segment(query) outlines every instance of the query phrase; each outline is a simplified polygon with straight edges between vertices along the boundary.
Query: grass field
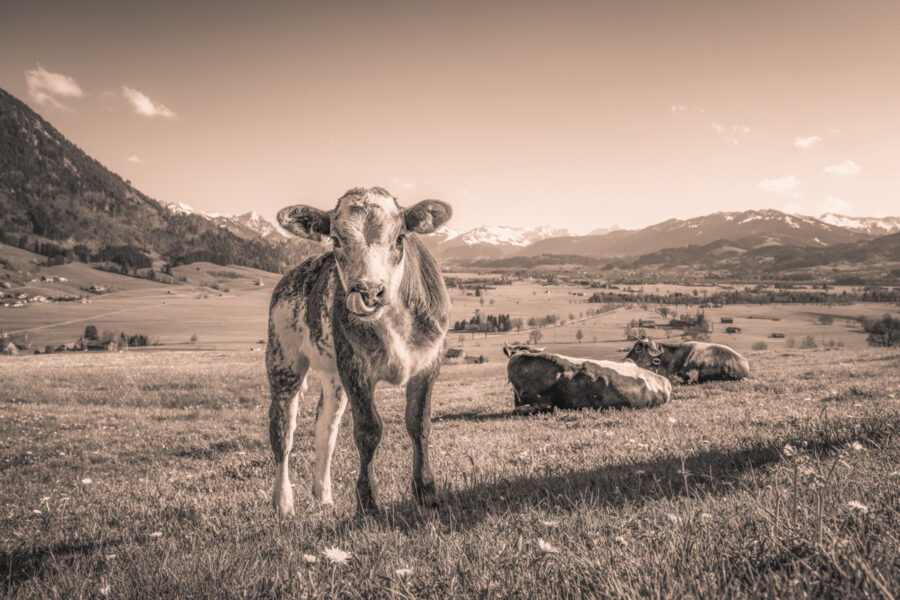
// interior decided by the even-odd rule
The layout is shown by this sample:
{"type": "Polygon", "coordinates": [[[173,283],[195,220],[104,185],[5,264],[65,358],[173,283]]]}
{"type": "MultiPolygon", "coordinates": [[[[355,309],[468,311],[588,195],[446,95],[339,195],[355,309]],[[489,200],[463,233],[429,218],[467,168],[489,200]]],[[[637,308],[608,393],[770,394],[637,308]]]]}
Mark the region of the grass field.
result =
{"type": "Polygon", "coordinates": [[[442,506],[422,513],[411,503],[408,482],[412,452],[404,429],[400,390],[380,387],[376,398],[385,422],[385,435],[376,458],[382,512],[377,518],[356,518],[353,497],[357,459],[348,421],[344,423],[334,461],[334,508],[317,507],[309,495],[315,401],[308,398],[301,408],[292,466],[298,515],[277,521],[269,504],[272,462],[267,443],[267,391],[261,353],[234,352],[79,354],[0,358],[0,583],[4,595],[15,598],[131,597],[638,597],[896,598],[900,590],[900,354],[895,350],[777,350],[749,354],[754,375],[747,381],[678,387],[669,405],[645,411],[569,412],[514,418],[504,364],[445,366],[435,392],[432,458],[442,506]],[[333,562],[324,554],[334,548],[350,554],[345,562],[333,562]]]}

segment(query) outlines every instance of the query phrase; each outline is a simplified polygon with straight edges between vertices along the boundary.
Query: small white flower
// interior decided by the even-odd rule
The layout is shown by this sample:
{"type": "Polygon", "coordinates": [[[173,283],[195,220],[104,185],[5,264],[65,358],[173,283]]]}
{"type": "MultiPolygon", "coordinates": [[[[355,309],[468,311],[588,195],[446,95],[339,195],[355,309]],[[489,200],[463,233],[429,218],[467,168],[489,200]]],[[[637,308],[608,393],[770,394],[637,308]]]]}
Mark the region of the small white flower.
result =
{"type": "Polygon", "coordinates": [[[712,519],[712,515],[704,512],[700,514],[701,519],[705,520],[709,520],[712,519]]]}
{"type": "Polygon", "coordinates": [[[865,505],[857,501],[848,501],[848,506],[861,512],[865,514],[868,513],[869,508],[865,505]]]}
{"type": "Polygon", "coordinates": [[[351,554],[335,547],[325,549],[324,554],[332,563],[345,564],[351,556],[351,554]]]}
{"type": "Polygon", "coordinates": [[[395,574],[402,578],[404,578],[412,574],[413,571],[412,568],[402,568],[395,570],[395,574]]]}
{"type": "Polygon", "coordinates": [[[538,546],[541,551],[547,553],[558,553],[558,549],[557,549],[547,542],[540,537],[538,540],[538,546]]]}
{"type": "Polygon", "coordinates": [[[33,509],[33,514],[40,515],[43,513],[40,511],[41,510],[33,509]]]}
{"type": "Polygon", "coordinates": [[[107,554],[109,555],[105,555],[105,559],[108,560],[114,560],[117,558],[117,554],[107,554]]]}
{"type": "Polygon", "coordinates": [[[90,478],[85,478],[81,480],[81,483],[87,485],[92,483],[92,479],[90,478]]]}
{"type": "Polygon", "coordinates": [[[556,527],[559,523],[559,521],[555,520],[541,520],[540,523],[546,527],[556,527]]]}
{"type": "Polygon", "coordinates": [[[107,584],[99,588],[99,590],[100,594],[104,596],[108,596],[111,590],[111,586],[107,584]]]}
{"type": "Polygon", "coordinates": [[[667,516],[670,521],[674,524],[678,524],[680,520],[678,516],[672,513],[668,513],[667,516]]]}
{"type": "Polygon", "coordinates": [[[163,536],[163,533],[160,531],[154,531],[156,532],[152,532],[150,535],[151,538],[158,538],[163,536]]]}
{"type": "Polygon", "coordinates": [[[613,436],[614,434],[614,432],[612,431],[606,431],[605,434],[607,436],[613,436]]]}
{"type": "Polygon", "coordinates": [[[52,498],[49,496],[45,496],[40,499],[40,503],[44,503],[49,501],[52,498]]]}
{"type": "Polygon", "coordinates": [[[855,451],[862,451],[864,448],[862,444],[858,441],[854,441],[851,445],[851,448],[855,451]]]}
{"type": "Polygon", "coordinates": [[[623,536],[620,535],[615,537],[615,541],[623,546],[628,546],[628,542],[627,541],[623,536]]]}
{"type": "Polygon", "coordinates": [[[796,453],[796,449],[790,444],[786,444],[783,449],[783,454],[787,457],[792,457],[796,453]]]}
{"type": "Polygon", "coordinates": [[[668,421],[673,424],[678,422],[677,421],[675,418],[669,416],[668,421]]]}
{"type": "Polygon", "coordinates": [[[312,564],[317,562],[318,558],[314,555],[308,554],[303,553],[302,556],[303,560],[308,564],[312,564]]]}

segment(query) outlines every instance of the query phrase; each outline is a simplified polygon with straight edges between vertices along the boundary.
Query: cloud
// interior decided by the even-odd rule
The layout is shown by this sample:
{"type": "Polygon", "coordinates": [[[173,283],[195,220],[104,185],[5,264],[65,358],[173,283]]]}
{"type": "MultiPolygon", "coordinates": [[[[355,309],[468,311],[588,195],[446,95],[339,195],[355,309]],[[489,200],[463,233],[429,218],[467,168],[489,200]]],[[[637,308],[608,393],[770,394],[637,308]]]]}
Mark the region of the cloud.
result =
{"type": "Polygon", "coordinates": [[[828,196],[825,200],[817,204],[818,214],[828,213],[828,212],[841,214],[845,215],[850,214],[855,210],[855,204],[835,196],[828,196]]]}
{"type": "Polygon", "coordinates": [[[55,108],[67,109],[68,107],[61,103],[58,98],[79,98],[84,96],[84,92],[73,78],[63,74],[49,72],[38,64],[36,69],[26,71],[25,76],[28,95],[41,106],[51,106],[55,108]]]}
{"type": "Polygon", "coordinates": [[[394,184],[405,190],[410,190],[416,187],[415,182],[409,180],[405,177],[395,177],[390,181],[394,184]]]}
{"type": "Polygon", "coordinates": [[[751,131],[750,127],[745,125],[724,125],[717,122],[712,122],[712,128],[715,133],[727,142],[733,145],[740,145],[740,141],[739,136],[749,134],[751,131]]]}
{"type": "Polygon", "coordinates": [[[693,111],[701,113],[705,113],[705,109],[703,107],[695,106],[691,106],[683,104],[675,104],[670,106],[670,110],[673,112],[680,112],[693,111]]]}
{"type": "Polygon", "coordinates": [[[860,166],[852,160],[848,160],[835,165],[827,166],[823,169],[825,173],[837,176],[850,176],[859,174],[862,170],[860,166]]]}
{"type": "Polygon", "coordinates": [[[817,144],[822,142],[822,138],[818,136],[815,135],[807,137],[796,137],[794,141],[794,145],[799,148],[808,149],[817,144]]]}
{"type": "Polygon", "coordinates": [[[470,200],[478,199],[478,195],[471,191],[467,189],[462,188],[456,190],[457,193],[466,198],[470,200]]]}
{"type": "Polygon", "coordinates": [[[173,111],[164,105],[153,101],[144,94],[137,90],[127,86],[123,86],[122,91],[123,96],[131,103],[136,114],[148,117],[154,117],[159,116],[167,118],[173,118],[177,115],[173,111]]]}
{"type": "Polygon", "coordinates": [[[135,163],[143,163],[143,161],[138,155],[134,154],[130,156],[126,159],[130,162],[135,163]]]}
{"type": "Polygon", "coordinates": [[[767,193],[773,193],[781,196],[794,198],[798,197],[802,194],[803,184],[798,178],[792,175],[776,178],[765,178],[758,182],[759,189],[767,193]]]}

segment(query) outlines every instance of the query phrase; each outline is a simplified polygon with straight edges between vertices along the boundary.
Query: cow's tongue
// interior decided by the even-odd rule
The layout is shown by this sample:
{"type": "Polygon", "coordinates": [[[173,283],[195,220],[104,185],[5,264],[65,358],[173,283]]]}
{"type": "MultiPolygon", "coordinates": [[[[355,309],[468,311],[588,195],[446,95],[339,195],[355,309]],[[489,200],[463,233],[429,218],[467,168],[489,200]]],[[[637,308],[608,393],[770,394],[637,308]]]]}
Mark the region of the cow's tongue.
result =
{"type": "Polygon", "coordinates": [[[358,315],[370,315],[377,310],[377,306],[370,306],[365,303],[360,293],[356,292],[352,292],[347,296],[346,303],[347,309],[358,315]]]}

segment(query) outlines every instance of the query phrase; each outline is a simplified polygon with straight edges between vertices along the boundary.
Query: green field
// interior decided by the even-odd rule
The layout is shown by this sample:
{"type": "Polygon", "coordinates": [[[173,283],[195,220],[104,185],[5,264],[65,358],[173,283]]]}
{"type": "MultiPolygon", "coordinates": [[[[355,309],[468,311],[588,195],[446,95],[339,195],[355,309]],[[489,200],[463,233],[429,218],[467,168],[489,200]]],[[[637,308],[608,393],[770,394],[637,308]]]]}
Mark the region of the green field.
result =
{"type": "MultiPolygon", "coordinates": [[[[145,334],[165,348],[250,350],[266,339],[269,296],[280,275],[248,268],[200,263],[175,267],[172,274],[185,282],[176,286],[99,271],[79,263],[39,268],[41,275],[69,278],[69,283],[29,282],[10,291],[48,295],[83,293],[78,287],[100,282],[116,291],[106,295],[91,295],[91,304],[67,303],[31,304],[18,308],[0,308],[0,330],[16,335],[28,334],[33,347],[73,342],[90,323],[103,330],[145,334]],[[196,335],[196,343],[188,343],[196,335]]],[[[471,290],[449,289],[453,305],[451,322],[471,319],[477,309],[485,314],[506,314],[526,320],[556,314],[564,324],[542,328],[540,344],[553,351],[604,359],[616,359],[627,346],[623,327],[634,318],[667,322],[650,305],[646,311],[637,306],[619,308],[598,316],[589,315],[595,310],[611,311],[610,307],[586,302],[594,290],[580,286],[562,285],[546,286],[534,281],[517,281],[510,285],[499,285],[477,298],[471,290]],[[584,334],[580,344],[575,340],[578,329],[584,334]]],[[[711,339],[747,353],[756,342],[764,342],[771,348],[786,348],[789,337],[798,342],[811,334],[819,346],[839,342],[850,348],[864,348],[866,336],[855,317],[878,317],[887,312],[898,313],[897,307],[881,303],[861,303],[843,306],[790,304],[774,305],[732,305],[704,310],[716,327],[711,339]],[[726,334],[720,317],[731,317],[741,334],[726,334]],[[820,314],[834,315],[836,321],[829,326],[818,323],[820,314]],[[769,338],[775,332],[785,334],[785,339],[769,338]]],[[[470,355],[501,361],[503,340],[526,341],[531,327],[518,331],[490,334],[450,333],[447,347],[461,347],[470,355]]],[[[0,257],[21,264],[41,257],[0,244],[0,257]]],[[[654,293],[696,289],[682,286],[648,285],[642,289],[654,293]]],[[[669,307],[674,314],[696,313],[697,307],[669,307]]],[[[665,330],[647,331],[650,336],[666,340],[665,330]]],[[[680,332],[669,332],[672,341],[680,341],[680,332]]],[[[698,286],[697,290],[716,290],[711,286],[698,286]]]]}
{"type": "Polygon", "coordinates": [[[746,381],[677,387],[669,405],[645,411],[568,412],[515,418],[504,364],[445,365],[435,391],[431,455],[442,507],[422,513],[410,501],[411,449],[405,432],[400,389],[379,386],[377,398],[386,433],[376,457],[382,514],[357,519],[353,499],[357,460],[348,421],[343,425],[333,465],[335,508],[317,507],[309,494],[316,381],[302,406],[292,462],[298,516],[279,522],[268,503],[273,465],[267,443],[267,388],[261,352],[84,353],[0,358],[0,585],[8,598],[133,597],[639,597],[895,598],[900,594],[900,358],[895,349],[779,350],[751,354],[753,376],[746,381]],[[345,563],[333,563],[324,553],[333,547],[350,554],[345,563]]]}

